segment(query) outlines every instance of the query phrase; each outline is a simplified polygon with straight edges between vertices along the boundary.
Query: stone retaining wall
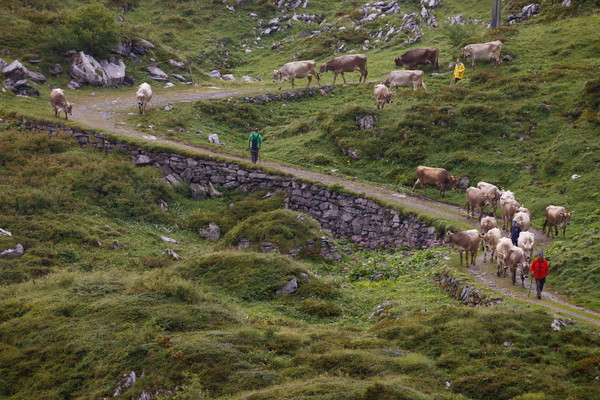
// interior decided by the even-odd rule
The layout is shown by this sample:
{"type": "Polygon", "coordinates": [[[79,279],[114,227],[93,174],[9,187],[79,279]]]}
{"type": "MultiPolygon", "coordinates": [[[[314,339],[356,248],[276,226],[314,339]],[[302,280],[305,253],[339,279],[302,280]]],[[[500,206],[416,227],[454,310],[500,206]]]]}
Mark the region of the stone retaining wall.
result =
{"type": "Polygon", "coordinates": [[[110,152],[116,149],[120,149],[130,154],[133,162],[139,165],[151,165],[159,169],[171,185],[184,181],[205,186],[218,185],[226,190],[239,190],[248,192],[263,189],[281,190],[286,193],[286,205],[289,209],[306,213],[317,220],[337,238],[345,238],[365,248],[378,248],[404,246],[415,248],[424,248],[440,245],[442,241],[435,229],[418,220],[415,214],[404,216],[397,211],[355,194],[340,193],[324,185],[316,183],[306,183],[288,175],[268,173],[260,169],[238,165],[230,161],[217,161],[199,156],[190,157],[171,152],[151,150],[116,140],[101,132],[68,127],[58,124],[22,119],[15,122],[23,129],[47,132],[52,135],[60,132],[74,135],[79,145],[95,147],[110,152]]]}
{"type": "Polygon", "coordinates": [[[499,304],[503,302],[503,298],[491,298],[484,294],[478,289],[476,289],[465,281],[457,278],[448,270],[442,270],[437,278],[437,282],[443,289],[451,294],[455,298],[463,302],[464,304],[472,306],[489,306],[499,304]]]}

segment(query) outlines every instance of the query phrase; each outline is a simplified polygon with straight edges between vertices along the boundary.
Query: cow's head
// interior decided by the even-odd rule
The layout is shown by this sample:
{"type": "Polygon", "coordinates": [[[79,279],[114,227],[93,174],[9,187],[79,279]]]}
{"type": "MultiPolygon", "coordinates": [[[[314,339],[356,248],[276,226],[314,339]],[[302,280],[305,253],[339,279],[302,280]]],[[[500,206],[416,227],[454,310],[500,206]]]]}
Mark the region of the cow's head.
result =
{"type": "Polygon", "coordinates": [[[449,185],[450,188],[453,189],[457,186],[461,178],[457,176],[450,175],[448,179],[449,185]]]}
{"type": "Polygon", "coordinates": [[[72,108],[73,104],[69,102],[67,102],[67,108],[66,106],[65,112],[66,112],[70,115],[72,115],[72,108]]]}
{"type": "Polygon", "coordinates": [[[395,93],[390,91],[387,92],[385,99],[387,103],[393,103],[393,98],[395,95],[395,93]]]}
{"type": "Polygon", "coordinates": [[[562,221],[561,226],[566,226],[570,224],[570,222],[571,216],[575,213],[573,212],[565,212],[560,215],[562,221]]]}
{"type": "Polygon", "coordinates": [[[274,82],[280,81],[282,74],[280,70],[274,70],[273,81],[274,82]]]}
{"type": "Polygon", "coordinates": [[[443,244],[449,244],[453,245],[453,242],[452,237],[453,233],[452,231],[448,231],[444,237],[443,244]]]}
{"type": "Polygon", "coordinates": [[[328,68],[328,64],[327,63],[323,63],[322,65],[321,63],[320,69],[320,73],[324,73],[327,72],[328,68]]]}
{"type": "Polygon", "coordinates": [[[399,56],[395,58],[395,64],[397,67],[401,67],[405,64],[403,64],[402,56],[399,56]]]}
{"type": "Polygon", "coordinates": [[[466,46],[461,49],[462,51],[462,53],[465,58],[469,58],[470,57],[472,53],[472,49],[471,46],[466,46]]]}

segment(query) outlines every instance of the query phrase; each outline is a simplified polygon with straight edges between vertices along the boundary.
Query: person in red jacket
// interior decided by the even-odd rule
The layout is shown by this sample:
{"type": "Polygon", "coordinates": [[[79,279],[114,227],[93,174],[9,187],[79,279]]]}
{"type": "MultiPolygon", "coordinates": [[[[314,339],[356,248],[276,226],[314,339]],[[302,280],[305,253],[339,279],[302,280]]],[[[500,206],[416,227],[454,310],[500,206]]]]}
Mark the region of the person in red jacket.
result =
{"type": "Polygon", "coordinates": [[[542,251],[540,252],[537,259],[532,262],[530,269],[530,271],[536,279],[536,284],[537,298],[541,300],[541,294],[545,281],[545,279],[548,273],[548,262],[544,259],[542,251]]]}

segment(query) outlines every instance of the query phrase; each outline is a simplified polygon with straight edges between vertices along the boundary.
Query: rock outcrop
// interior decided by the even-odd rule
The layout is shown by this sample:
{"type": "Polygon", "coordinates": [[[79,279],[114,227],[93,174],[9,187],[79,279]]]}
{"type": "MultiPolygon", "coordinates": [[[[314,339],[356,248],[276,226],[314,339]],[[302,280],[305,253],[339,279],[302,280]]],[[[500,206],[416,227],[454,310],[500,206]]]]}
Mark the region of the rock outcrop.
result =
{"type": "Polygon", "coordinates": [[[120,86],[124,83],[126,66],[121,59],[115,59],[96,61],[92,56],[87,55],[82,51],[73,56],[71,66],[68,71],[73,80],[81,84],[85,84],[96,87],[116,87],[120,86]]]}

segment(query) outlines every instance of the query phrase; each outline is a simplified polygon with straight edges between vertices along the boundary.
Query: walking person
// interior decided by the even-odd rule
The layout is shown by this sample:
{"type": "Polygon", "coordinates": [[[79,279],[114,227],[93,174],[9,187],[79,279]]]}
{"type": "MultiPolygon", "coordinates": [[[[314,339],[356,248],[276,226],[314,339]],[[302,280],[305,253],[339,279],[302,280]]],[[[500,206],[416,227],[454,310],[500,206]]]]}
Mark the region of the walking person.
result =
{"type": "Polygon", "coordinates": [[[250,135],[248,139],[248,148],[250,149],[251,155],[251,160],[254,164],[258,161],[258,157],[260,146],[262,142],[262,137],[258,132],[258,128],[254,128],[254,132],[250,134],[250,135]]]}
{"type": "Polygon", "coordinates": [[[545,282],[546,277],[548,273],[548,262],[544,259],[542,251],[540,252],[537,259],[533,261],[530,268],[530,272],[532,273],[536,280],[536,286],[537,298],[541,300],[541,293],[543,289],[545,282]]]}
{"type": "Polygon", "coordinates": [[[462,63],[460,58],[457,58],[456,63],[454,69],[454,81],[455,85],[458,81],[462,80],[464,74],[465,68],[464,64],[462,63]]]}
{"type": "Polygon", "coordinates": [[[518,239],[520,235],[521,231],[521,227],[518,224],[516,220],[513,220],[512,223],[509,236],[514,246],[518,246],[518,239]]]}

